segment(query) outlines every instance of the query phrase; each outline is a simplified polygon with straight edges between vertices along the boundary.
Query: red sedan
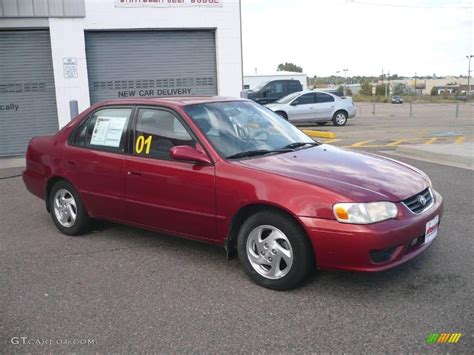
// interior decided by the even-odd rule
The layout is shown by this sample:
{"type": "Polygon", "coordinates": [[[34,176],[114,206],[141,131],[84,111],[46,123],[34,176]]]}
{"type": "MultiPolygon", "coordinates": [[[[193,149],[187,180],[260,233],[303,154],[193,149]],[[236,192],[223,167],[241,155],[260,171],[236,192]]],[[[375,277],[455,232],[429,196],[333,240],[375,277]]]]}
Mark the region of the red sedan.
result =
{"type": "Polygon", "coordinates": [[[292,125],[266,108],[247,100],[196,97],[165,99],[134,99],[104,102],[88,109],[53,136],[32,138],[28,148],[23,179],[29,191],[46,201],[46,207],[58,229],[69,236],[87,232],[92,219],[105,219],[225,246],[228,254],[237,253],[245,271],[256,283],[265,287],[281,290],[292,288],[302,283],[314,267],[366,271],[381,271],[403,263],[424,251],[437,236],[442,210],[442,197],[433,189],[430,179],[420,170],[400,162],[367,153],[358,153],[315,142],[292,125]]]}

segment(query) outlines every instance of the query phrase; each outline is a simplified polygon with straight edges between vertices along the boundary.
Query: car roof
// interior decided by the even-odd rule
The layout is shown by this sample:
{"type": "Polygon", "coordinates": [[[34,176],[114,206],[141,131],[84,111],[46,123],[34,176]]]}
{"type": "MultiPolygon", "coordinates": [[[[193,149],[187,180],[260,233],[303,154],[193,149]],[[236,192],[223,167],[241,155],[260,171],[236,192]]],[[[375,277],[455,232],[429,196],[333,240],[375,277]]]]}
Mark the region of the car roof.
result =
{"type": "Polygon", "coordinates": [[[300,91],[299,94],[316,93],[323,93],[335,96],[331,91],[318,90],[314,90],[308,89],[306,90],[300,91]]]}
{"type": "Polygon", "coordinates": [[[178,106],[182,107],[190,105],[199,104],[220,102],[241,101],[250,101],[245,99],[239,98],[235,98],[219,96],[182,96],[178,97],[163,97],[141,98],[116,99],[112,100],[103,101],[96,104],[96,106],[121,105],[153,105],[174,106],[178,106]]]}

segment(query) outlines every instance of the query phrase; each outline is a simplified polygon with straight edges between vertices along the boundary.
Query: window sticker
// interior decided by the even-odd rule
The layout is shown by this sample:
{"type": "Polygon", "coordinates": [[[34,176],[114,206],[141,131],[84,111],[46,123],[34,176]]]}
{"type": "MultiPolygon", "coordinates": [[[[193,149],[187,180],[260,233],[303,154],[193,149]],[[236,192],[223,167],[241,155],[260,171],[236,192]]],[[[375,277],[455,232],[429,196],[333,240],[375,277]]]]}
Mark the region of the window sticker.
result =
{"type": "Polygon", "coordinates": [[[118,148],[120,145],[122,134],[125,126],[127,122],[127,117],[113,117],[99,116],[97,119],[92,136],[90,144],[93,145],[111,147],[118,148]]]}

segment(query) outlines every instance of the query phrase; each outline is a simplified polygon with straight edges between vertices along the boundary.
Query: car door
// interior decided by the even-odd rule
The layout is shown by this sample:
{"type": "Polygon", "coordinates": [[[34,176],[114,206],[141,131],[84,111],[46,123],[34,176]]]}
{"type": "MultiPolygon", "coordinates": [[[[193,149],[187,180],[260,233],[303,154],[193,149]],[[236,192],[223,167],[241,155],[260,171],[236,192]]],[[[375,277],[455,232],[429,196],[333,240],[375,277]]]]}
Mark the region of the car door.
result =
{"type": "Polygon", "coordinates": [[[333,115],[335,107],[335,98],[329,94],[317,92],[316,95],[316,104],[314,109],[315,111],[316,120],[321,121],[326,121],[331,120],[333,115]]]}
{"type": "Polygon", "coordinates": [[[63,155],[63,160],[65,176],[78,190],[89,212],[98,217],[103,217],[123,220],[125,212],[125,195],[124,176],[125,150],[127,135],[127,129],[134,107],[108,107],[99,109],[91,114],[76,130],[71,137],[63,155]]]}
{"type": "Polygon", "coordinates": [[[205,165],[173,160],[170,156],[170,150],[175,146],[187,145],[195,147],[198,143],[191,131],[180,116],[173,111],[165,108],[155,108],[139,107],[136,112],[130,139],[131,143],[130,150],[125,162],[125,178],[126,210],[127,218],[133,223],[187,236],[209,239],[214,239],[216,235],[215,206],[215,170],[213,165],[205,165]]]}
{"type": "Polygon", "coordinates": [[[263,92],[263,99],[259,100],[261,104],[266,104],[274,102],[285,96],[285,86],[284,81],[272,81],[266,85],[262,92],[263,92]]]}
{"type": "Polygon", "coordinates": [[[315,93],[307,93],[300,96],[295,99],[290,103],[289,114],[289,121],[307,121],[315,119],[315,111],[316,97],[315,93]]]}

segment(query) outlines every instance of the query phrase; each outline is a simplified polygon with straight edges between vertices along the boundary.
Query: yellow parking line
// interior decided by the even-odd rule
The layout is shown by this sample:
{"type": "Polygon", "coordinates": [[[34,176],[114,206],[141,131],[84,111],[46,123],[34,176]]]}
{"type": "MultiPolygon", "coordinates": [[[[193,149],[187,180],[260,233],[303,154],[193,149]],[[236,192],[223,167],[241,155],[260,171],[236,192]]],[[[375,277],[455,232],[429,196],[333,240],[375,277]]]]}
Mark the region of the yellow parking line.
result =
{"type": "Polygon", "coordinates": [[[311,137],[324,138],[332,139],[336,138],[336,134],[332,132],[324,131],[319,131],[307,129],[303,129],[302,131],[306,134],[311,137]]]}
{"type": "Polygon", "coordinates": [[[455,142],[455,144],[462,144],[466,139],[466,137],[458,137],[455,142]]]}
{"type": "Polygon", "coordinates": [[[386,145],[387,146],[396,146],[400,145],[400,144],[405,142],[409,140],[410,139],[402,139],[395,141],[386,145]]]}
{"type": "Polygon", "coordinates": [[[374,142],[376,140],[368,140],[366,141],[358,142],[350,146],[351,147],[362,147],[366,145],[368,143],[374,142]]]}
{"type": "Polygon", "coordinates": [[[429,145],[434,143],[439,139],[437,138],[432,138],[428,140],[425,144],[425,145],[429,145]]]}

